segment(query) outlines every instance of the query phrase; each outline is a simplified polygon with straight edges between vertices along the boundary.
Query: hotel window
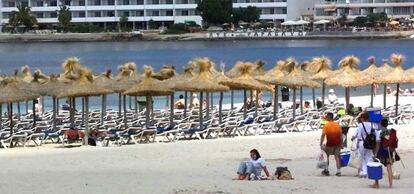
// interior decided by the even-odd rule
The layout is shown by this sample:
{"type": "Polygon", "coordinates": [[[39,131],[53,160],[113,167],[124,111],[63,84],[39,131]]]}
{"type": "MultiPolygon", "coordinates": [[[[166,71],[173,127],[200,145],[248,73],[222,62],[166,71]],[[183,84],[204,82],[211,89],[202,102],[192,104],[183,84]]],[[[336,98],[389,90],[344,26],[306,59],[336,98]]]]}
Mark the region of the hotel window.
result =
{"type": "Polygon", "coordinates": [[[130,5],[130,4],[129,0],[123,0],[123,5],[130,5]]]}
{"type": "Polygon", "coordinates": [[[152,16],[159,16],[160,15],[158,10],[155,10],[151,12],[152,14],[152,16]]]}
{"type": "Polygon", "coordinates": [[[115,5],[115,0],[108,0],[108,5],[115,5]]]}
{"type": "Polygon", "coordinates": [[[173,0],[166,0],[166,4],[173,4],[173,0]]]}
{"type": "Polygon", "coordinates": [[[43,12],[35,12],[36,19],[37,18],[43,18],[43,12]]]}
{"type": "Polygon", "coordinates": [[[188,16],[189,15],[189,11],[187,10],[182,10],[181,13],[182,16],[188,16]]]}
{"type": "MultiPolygon", "coordinates": [[[[101,5],[101,4],[100,0],[95,0],[94,3],[94,5],[101,5]]],[[[99,15],[99,17],[100,17],[100,16],[99,15]]]]}
{"type": "Polygon", "coordinates": [[[65,5],[71,5],[71,0],[66,0],[62,3],[65,5]]]}
{"type": "Polygon", "coordinates": [[[144,0],[137,0],[137,5],[143,5],[144,4],[144,0]]]}
{"type": "Polygon", "coordinates": [[[36,4],[37,7],[43,7],[43,2],[41,1],[37,1],[36,4]]]}
{"type": "Polygon", "coordinates": [[[16,6],[15,2],[9,2],[6,4],[4,4],[8,6],[6,7],[15,7],[16,6]]]}
{"type": "Polygon", "coordinates": [[[50,15],[51,18],[57,18],[57,12],[51,12],[50,15]]]}
{"type": "Polygon", "coordinates": [[[57,1],[51,1],[49,6],[53,6],[53,7],[57,6],[57,1]]]}
{"type": "Polygon", "coordinates": [[[79,2],[79,6],[85,6],[85,1],[84,0],[80,0],[79,2]]]}
{"type": "Polygon", "coordinates": [[[174,14],[173,15],[173,10],[167,10],[166,12],[166,16],[173,16],[174,14]]]}
{"type": "Polygon", "coordinates": [[[101,12],[94,12],[94,17],[101,17],[101,12]]]}

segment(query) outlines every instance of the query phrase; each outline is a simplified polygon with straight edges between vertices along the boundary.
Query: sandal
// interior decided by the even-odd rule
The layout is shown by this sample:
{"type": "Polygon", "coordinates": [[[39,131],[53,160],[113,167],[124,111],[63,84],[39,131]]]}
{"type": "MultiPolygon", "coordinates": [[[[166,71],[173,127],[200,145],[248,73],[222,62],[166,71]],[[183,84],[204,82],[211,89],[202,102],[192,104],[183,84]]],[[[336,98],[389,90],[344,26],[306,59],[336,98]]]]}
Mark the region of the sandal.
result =
{"type": "Polygon", "coordinates": [[[339,177],[341,176],[341,173],[339,172],[338,171],[335,175],[339,177]]]}
{"type": "Polygon", "coordinates": [[[324,170],[320,173],[324,176],[330,176],[329,171],[328,170],[324,170]]]}

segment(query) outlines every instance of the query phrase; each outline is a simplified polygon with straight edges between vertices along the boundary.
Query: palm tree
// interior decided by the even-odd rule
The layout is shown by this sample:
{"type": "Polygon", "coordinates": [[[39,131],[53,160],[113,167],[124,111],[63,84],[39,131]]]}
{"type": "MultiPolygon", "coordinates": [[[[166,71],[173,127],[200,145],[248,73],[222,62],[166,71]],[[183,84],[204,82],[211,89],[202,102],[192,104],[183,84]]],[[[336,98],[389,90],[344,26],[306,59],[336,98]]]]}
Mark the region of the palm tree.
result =
{"type": "Polygon", "coordinates": [[[33,16],[31,12],[31,8],[25,5],[20,5],[18,6],[17,7],[18,11],[15,11],[11,12],[11,15],[9,19],[9,25],[11,25],[12,30],[10,31],[14,32],[16,28],[17,27],[21,25],[25,25],[25,29],[31,29],[33,25],[37,24],[37,20],[35,16],[33,16]]]}

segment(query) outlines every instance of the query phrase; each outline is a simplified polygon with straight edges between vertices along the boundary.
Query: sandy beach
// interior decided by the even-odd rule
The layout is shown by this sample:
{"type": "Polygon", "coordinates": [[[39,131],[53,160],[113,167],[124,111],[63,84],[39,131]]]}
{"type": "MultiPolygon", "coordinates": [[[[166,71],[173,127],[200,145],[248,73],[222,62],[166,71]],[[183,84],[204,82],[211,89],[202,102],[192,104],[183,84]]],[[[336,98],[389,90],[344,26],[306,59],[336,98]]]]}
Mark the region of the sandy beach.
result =
{"type": "Polygon", "coordinates": [[[241,137],[229,139],[223,139],[196,141],[183,141],[172,143],[163,143],[132,145],[106,148],[85,146],[78,148],[61,148],[57,145],[45,145],[41,147],[4,149],[0,150],[0,175],[2,179],[0,186],[1,193],[136,193],[309,193],[413,193],[414,171],[410,163],[414,158],[414,137],[413,124],[396,126],[400,140],[399,152],[406,166],[404,170],[400,162],[395,164],[396,171],[401,172],[401,180],[396,180],[392,189],[387,188],[386,178],[380,182],[382,187],[378,190],[369,187],[372,181],[355,177],[356,170],[348,167],[342,169],[343,177],[321,177],[319,169],[316,169],[316,157],[319,148],[318,144],[320,132],[314,132],[275,134],[267,136],[241,137]],[[233,181],[238,164],[247,159],[249,150],[253,148],[258,149],[265,160],[272,174],[278,166],[288,166],[295,179],[290,181],[233,181]]]}

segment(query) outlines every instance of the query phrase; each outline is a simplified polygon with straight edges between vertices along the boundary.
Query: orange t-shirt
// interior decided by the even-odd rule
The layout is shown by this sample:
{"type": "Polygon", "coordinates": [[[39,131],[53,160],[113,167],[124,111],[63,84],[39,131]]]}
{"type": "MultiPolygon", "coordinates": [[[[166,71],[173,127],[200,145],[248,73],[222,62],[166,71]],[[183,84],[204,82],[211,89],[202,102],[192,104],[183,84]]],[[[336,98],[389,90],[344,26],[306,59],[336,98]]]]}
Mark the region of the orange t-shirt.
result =
{"type": "Polygon", "coordinates": [[[332,121],[328,121],[330,122],[326,123],[323,129],[323,132],[326,136],[326,146],[329,147],[336,146],[340,146],[342,142],[341,143],[342,130],[341,126],[337,123],[332,121]]]}

